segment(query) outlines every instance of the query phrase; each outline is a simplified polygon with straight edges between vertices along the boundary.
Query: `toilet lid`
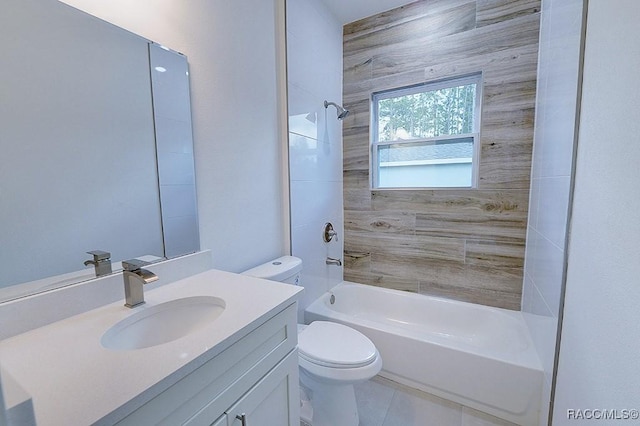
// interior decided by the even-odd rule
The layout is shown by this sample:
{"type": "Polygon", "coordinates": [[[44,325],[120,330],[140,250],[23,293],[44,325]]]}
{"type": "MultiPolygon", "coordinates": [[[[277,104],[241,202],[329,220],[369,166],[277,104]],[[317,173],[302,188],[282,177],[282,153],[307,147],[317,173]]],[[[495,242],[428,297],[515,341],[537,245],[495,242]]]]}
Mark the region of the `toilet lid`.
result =
{"type": "Polygon", "coordinates": [[[338,323],[323,321],[314,321],[299,334],[298,348],[300,356],[308,361],[319,365],[337,368],[351,368],[369,365],[376,359],[377,351],[373,343],[365,336],[356,330],[338,323]]]}

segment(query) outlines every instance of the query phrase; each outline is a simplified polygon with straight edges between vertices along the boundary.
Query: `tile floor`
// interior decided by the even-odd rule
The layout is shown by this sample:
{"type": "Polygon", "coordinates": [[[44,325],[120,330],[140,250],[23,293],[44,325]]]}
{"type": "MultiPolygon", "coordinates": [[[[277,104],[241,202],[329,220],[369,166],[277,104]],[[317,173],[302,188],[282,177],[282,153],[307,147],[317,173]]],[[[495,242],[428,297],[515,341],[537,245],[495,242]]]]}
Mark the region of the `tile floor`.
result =
{"type": "Polygon", "coordinates": [[[356,385],[355,389],[360,418],[360,426],[515,426],[514,424],[444,399],[404,386],[392,381],[377,376],[368,382],[356,385]]]}

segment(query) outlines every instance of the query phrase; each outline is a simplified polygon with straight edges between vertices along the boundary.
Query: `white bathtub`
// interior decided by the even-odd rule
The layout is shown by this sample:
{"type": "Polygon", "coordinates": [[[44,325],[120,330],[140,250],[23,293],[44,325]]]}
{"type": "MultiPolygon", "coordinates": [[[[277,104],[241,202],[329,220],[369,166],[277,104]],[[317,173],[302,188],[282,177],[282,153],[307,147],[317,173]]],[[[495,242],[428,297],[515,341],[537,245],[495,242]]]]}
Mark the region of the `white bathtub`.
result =
{"type": "Polygon", "coordinates": [[[543,371],[522,316],[519,312],[352,283],[345,281],[312,303],[305,311],[305,321],[328,320],[349,325],[369,337],[377,347],[383,358],[383,370],[380,375],[404,384],[468,406],[521,425],[538,426],[543,371]],[[335,296],[335,303],[330,303],[331,295],[335,296]]]}

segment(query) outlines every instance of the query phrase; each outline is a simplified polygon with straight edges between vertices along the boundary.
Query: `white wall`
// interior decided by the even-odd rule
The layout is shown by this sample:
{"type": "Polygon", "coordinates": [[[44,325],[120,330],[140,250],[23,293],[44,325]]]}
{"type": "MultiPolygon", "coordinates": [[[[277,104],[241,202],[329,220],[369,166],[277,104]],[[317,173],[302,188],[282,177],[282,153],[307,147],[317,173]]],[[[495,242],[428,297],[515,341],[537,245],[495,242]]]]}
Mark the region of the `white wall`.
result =
{"type": "Polygon", "coordinates": [[[540,36],[534,146],[525,263],[522,310],[542,363],[545,375],[540,420],[540,425],[546,425],[550,401],[561,293],[563,281],[567,212],[570,200],[572,162],[576,124],[583,0],[543,0],[540,36]]]}
{"type": "Polygon", "coordinates": [[[285,221],[286,196],[283,189],[284,145],[278,113],[283,109],[278,85],[281,68],[278,58],[279,44],[283,38],[283,0],[197,0],[186,2],[166,0],[113,0],[108,2],[93,0],[65,0],[65,2],[115,24],[187,55],[190,64],[191,92],[197,191],[201,247],[212,250],[215,268],[238,272],[288,252],[288,232],[285,221]]]}
{"type": "Polygon", "coordinates": [[[343,216],[342,191],[342,140],[341,121],[337,120],[336,108],[324,109],[324,99],[342,104],[342,27],[334,16],[318,0],[287,0],[287,42],[291,200],[292,254],[302,258],[304,267],[302,277],[305,292],[299,306],[301,310],[327,290],[342,280],[342,267],[325,265],[326,256],[342,259],[343,216]],[[339,234],[337,239],[327,244],[321,239],[324,222],[331,222],[339,234]]]}
{"type": "MultiPolygon", "coordinates": [[[[640,145],[637,138],[640,133],[640,81],[637,76],[640,65],[640,27],[637,22],[640,11],[640,3],[636,0],[589,0],[588,11],[583,89],[573,208],[569,247],[568,270],[553,425],[593,424],[593,420],[567,420],[567,409],[640,409],[640,327],[640,243],[640,201],[638,185],[640,181],[640,145]]],[[[639,420],[625,421],[596,421],[600,424],[637,424],[639,420]]]]}

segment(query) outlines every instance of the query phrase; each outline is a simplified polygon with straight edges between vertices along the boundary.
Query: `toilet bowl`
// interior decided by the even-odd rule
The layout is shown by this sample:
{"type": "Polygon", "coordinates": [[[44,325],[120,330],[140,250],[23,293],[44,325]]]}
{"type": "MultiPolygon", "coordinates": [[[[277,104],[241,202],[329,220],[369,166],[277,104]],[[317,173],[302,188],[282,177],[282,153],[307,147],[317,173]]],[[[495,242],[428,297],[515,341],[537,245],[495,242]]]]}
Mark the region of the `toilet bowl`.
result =
{"type": "MultiPolygon", "coordinates": [[[[326,321],[317,321],[307,325],[298,325],[298,347],[301,394],[301,421],[314,426],[358,426],[359,418],[353,385],[370,379],[381,370],[382,360],[374,344],[360,332],[344,325],[326,321]]],[[[243,274],[276,281],[300,284],[301,259],[291,256],[284,256],[244,272],[243,274]]]]}
{"type": "Polygon", "coordinates": [[[310,399],[312,410],[311,425],[316,426],[358,426],[359,420],[353,385],[370,379],[378,373],[382,366],[382,360],[375,346],[366,336],[351,328],[341,324],[324,321],[316,321],[299,331],[298,340],[300,378],[301,384],[311,392],[310,399]]]}

